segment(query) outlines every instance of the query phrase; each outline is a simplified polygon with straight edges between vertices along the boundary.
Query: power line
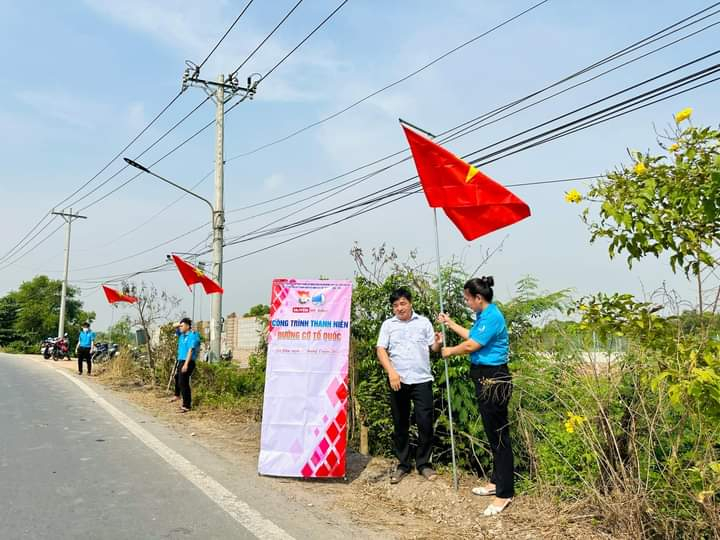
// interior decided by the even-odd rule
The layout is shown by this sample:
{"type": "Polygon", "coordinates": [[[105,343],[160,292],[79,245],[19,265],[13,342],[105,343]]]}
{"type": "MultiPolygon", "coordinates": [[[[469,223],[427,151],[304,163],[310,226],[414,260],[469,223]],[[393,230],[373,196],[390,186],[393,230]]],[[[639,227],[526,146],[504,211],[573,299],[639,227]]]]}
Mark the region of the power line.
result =
{"type": "MultiPolygon", "coordinates": [[[[264,79],[296,51],[313,35],[333,17],[348,0],[346,0],[337,7],[291,50],[277,63],[271,69],[263,78],[264,79]]],[[[299,0],[291,9],[240,65],[235,71],[233,75],[237,73],[257,52],[280,27],[299,6],[303,0],[299,0]]],[[[100,202],[129,184],[142,174],[138,173],[116,188],[82,208],[82,211],[100,202]]],[[[182,143],[150,165],[151,167],[155,165],[215,123],[214,119],[192,135],[182,143]]],[[[155,246],[134,255],[136,257],[160,246],[155,246]]],[[[228,113],[241,102],[237,102],[224,113],[228,113]]],[[[164,242],[160,245],[165,245],[175,240],[176,238],[164,242]]],[[[124,258],[107,264],[113,264],[122,260],[127,260],[124,258]]],[[[151,148],[149,148],[137,157],[140,157],[151,148]]],[[[85,268],[86,269],[102,266],[106,264],[85,268]]],[[[241,101],[247,98],[248,94],[245,95],[241,101]]],[[[199,106],[190,113],[188,114],[192,114],[199,106]]]]}
{"type": "MultiPolygon", "coordinates": [[[[324,230],[331,226],[337,225],[361,215],[393,203],[410,196],[421,193],[422,189],[417,188],[412,190],[405,190],[402,192],[392,194],[388,200],[384,199],[373,200],[368,207],[330,223],[322,225],[298,234],[290,238],[254,250],[229,259],[224,262],[228,263],[233,262],[293,241],[311,234],[320,230],[324,230]]],[[[589,176],[555,180],[550,180],[535,182],[527,182],[507,185],[506,187],[514,187],[563,183],[585,179],[599,178],[599,176],[589,176]]]]}
{"type": "MultiPolygon", "coordinates": [[[[250,155],[290,139],[302,133],[337,117],[352,109],[375,96],[417,75],[438,62],[511,22],[542,5],[550,0],[542,0],[529,8],[504,21],[435,58],[426,64],[401,78],[388,84],[381,88],[369,94],[338,111],[280,138],[260,146],[252,150],[239,154],[228,159],[228,162],[250,155]]],[[[275,69],[275,65],[265,77],[275,69]]]]}
{"type": "MultiPolygon", "coordinates": [[[[637,50],[637,45],[641,43],[649,44],[655,41],[652,37],[657,36],[657,32],[594,63],[545,87],[474,118],[444,131],[437,136],[442,137],[459,130],[481,119],[486,120],[512,107],[604,64],[637,50]]],[[[612,72],[700,33],[720,23],[716,22],[692,33],[677,39],[671,42],[605,71],[593,77],[580,82],[499,118],[492,122],[486,123],[479,127],[484,127],[546,101],[577,87],[588,83],[612,72]]],[[[371,166],[378,164],[386,160],[400,155],[408,151],[408,146],[397,151],[341,174],[303,188],[278,196],[238,208],[227,211],[228,214],[253,208],[298,194],[332,182],[371,166]]],[[[687,20],[686,18],[667,28],[671,28],[687,20]]],[[[686,27],[682,27],[663,37],[668,36],[686,27]]],[[[458,138],[454,137],[441,140],[445,142],[458,138]]],[[[394,163],[398,164],[407,161],[407,158],[394,163]]],[[[716,11],[710,16],[720,12],[716,11]]]]}
{"type": "MultiPolygon", "coordinates": [[[[582,176],[560,179],[533,181],[529,181],[507,185],[506,187],[515,187],[563,183],[582,181],[602,177],[600,176],[582,176]]],[[[115,279],[110,279],[120,276],[128,276],[130,273],[115,275],[75,280],[75,282],[89,283],[88,282],[106,283],[119,280],[115,279]]],[[[156,272],[157,269],[172,265],[162,264],[164,265],[155,266],[148,269],[132,273],[134,275],[138,275],[144,273],[156,272]]],[[[404,194],[410,189],[417,190],[417,183],[404,189],[392,193],[391,196],[395,196],[399,194],[404,194]]],[[[361,205],[373,204],[379,202],[385,199],[374,199],[369,203],[365,203],[361,205]]],[[[195,256],[201,256],[205,253],[191,253],[195,256]]],[[[353,208],[360,208],[356,204],[353,208]]],[[[415,190],[413,192],[408,194],[415,194],[415,190]]]]}
{"type": "MultiPolygon", "coordinates": [[[[296,51],[313,35],[333,17],[348,0],[345,0],[342,4],[337,7],[276,64],[268,72],[261,80],[264,79],[296,51]]],[[[234,72],[235,75],[257,52],[260,48],[282,25],[302,2],[304,0],[299,0],[293,7],[250,54],[246,58],[234,72]]],[[[138,173],[111,191],[102,196],[81,209],[84,210],[100,202],[125,187],[143,174],[138,173]]],[[[213,120],[207,124],[169,152],[150,165],[152,167],[173,153],[185,144],[213,125],[216,122],[213,120]]],[[[241,101],[236,103],[225,111],[225,116],[241,103],[247,96],[246,94],[241,101]]],[[[137,157],[139,158],[159,142],[157,140],[152,146],[148,148],[137,157]]],[[[127,165],[105,182],[105,183],[127,168],[127,165]]],[[[172,206],[178,201],[183,197],[165,207],[162,211],[172,206]]],[[[200,184],[211,173],[208,173],[196,186],[200,184]]],[[[199,106],[190,113],[188,114],[192,114],[199,106]]],[[[176,124],[170,131],[176,127],[176,124]]],[[[206,99],[201,105],[205,103],[206,99]]]]}
{"type": "MultiPolygon", "coordinates": [[[[267,35],[240,64],[230,76],[230,78],[237,74],[240,70],[260,49],[288,19],[291,15],[304,0],[299,0],[284,16],[267,35]]],[[[170,155],[210,127],[216,123],[214,119],[198,130],[169,152],[150,165],[152,167],[170,155]]],[[[143,173],[137,173],[125,182],[103,196],[89,204],[86,208],[100,202],[125,187],[139,177],[143,173]]],[[[250,92],[246,92],[246,94],[237,102],[227,109],[224,113],[225,116],[233,110],[250,96],[250,92]]],[[[135,159],[142,157],[150,148],[148,148],[142,154],[138,155],[135,159]]],[[[209,95],[200,105],[200,106],[209,100],[209,95]]],[[[190,114],[194,113],[199,107],[198,105],[190,114]]]]}
{"type": "Polygon", "coordinates": [[[270,75],[293,54],[322,27],[331,19],[335,16],[335,15],[349,0],[344,0],[304,38],[280,60],[262,76],[259,82],[261,82],[270,75]]]}
{"type": "Polygon", "coordinates": [[[287,20],[300,5],[304,0],[298,0],[295,5],[291,8],[269,33],[256,47],[246,58],[231,75],[231,77],[236,75],[259,50],[274,34],[287,20]]]}
{"type": "Polygon", "coordinates": [[[203,61],[196,68],[201,69],[217,49],[243,16],[254,0],[249,0],[243,9],[233,22],[228,28],[216,44],[207,55],[203,61]]]}
{"type": "MultiPolygon", "coordinates": [[[[667,73],[669,73],[675,70],[671,70],[670,72],[665,72],[667,73]]],[[[577,130],[578,129],[574,130],[577,131],[577,130]]],[[[685,64],[688,65],[690,64],[685,64]]],[[[675,68],[678,69],[680,68],[675,68]]],[[[615,93],[614,95],[616,95],[615,93]]],[[[681,67],[682,67],[682,66],[681,65],[681,67]]],[[[712,82],[712,81],[711,80],[711,82],[712,82]]],[[[565,114],[565,116],[566,116],[566,115],[565,114]]],[[[574,131],[573,130],[573,132],[574,132],[574,131]]],[[[522,132],[521,131],[521,133],[522,133],[522,132]]]]}
{"type": "MultiPolygon", "coordinates": [[[[712,79],[700,84],[673,93],[669,92],[720,71],[720,64],[711,67],[662,86],[658,88],[589,115],[576,120],[572,123],[563,125],[490,154],[489,157],[514,149],[513,153],[503,155],[492,160],[488,160],[486,156],[472,162],[474,164],[483,165],[496,160],[576,132],[624,115],[637,110],[717,81],[720,77],[712,79]],[[528,141],[533,144],[527,145],[528,141]]],[[[259,238],[300,225],[360,206],[364,206],[401,193],[408,190],[416,190],[405,194],[409,195],[419,191],[419,182],[408,186],[372,200],[365,197],[306,219],[273,229],[264,234],[248,238],[239,239],[232,243],[239,243],[259,238]]],[[[395,186],[405,183],[418,177],[415,176],[398,183],[395,186]]],[[[465,155],[463,159],[477,153],[483,149],[465,155]]]]}
{"type": "MultiPolygon", "coordinates": [[[[720,53],[720,49],[695,59],[691,61],[640,82],[632,85],[610,95],[592,102],[582,107],[577,108],[567,113],[565,113],[550,120],[536,125],[531,128],[522,131],[493,144],[465,156],[464,157],[469,158],[474,154],[515,138],[531,131],[567,117],[571,115],[613,98],[644,85],[707,59],[720,53]]],[[[685,80],[710,70],[714,70],[718,65],[714,65],[680,79],[677,81],[685,81],[685,80]]],[[[675,83],[675,81],[659,87],[664,88],[675,83]]],[[[653,90],[640,96],[644,96],[657,90],[653,90]]],[[[472,132],[480,128],[475,128],[467,133],[472,132]]],[[[602,111],[616,107],[612,106],[602,111]]],[[[588,116],[596,114],[594,113],[588,116]]]]}
{"type": "MultiPolygon", "coordinates": [[[[513,106],[589,71],[675,33],[720,12],[716,11],[706,15],[700,19],[681,26],[684,23],[706,12],[720,4],[718,2],[710,6],[678,21],[599,60],[582,69],[524,97],[511,102],[444,132],[440,134],[441,136],[463,128],[473,127],[472,123],[480,119],[487,119],[513,106]]],[[[580,82],[490,122],[485,123],[480,128],[518,113],[530,107],[543,102],[639,60],[704,31],[718,24],[714,23],[682,37],[603,72],[593,77],[580,82]]],[[[406,148],[327,180],[287,194],[227,212],[230,213],[258,206],[297,194],[331,182],[378,163],[406,152],[406,148]]],[[[281,210],[299,202],[307,200],[312,197],[307,197],[294,203],[282,206],[266,213],[257,214],[231,223],[236,223],[281,210]]],[[[292,51],[296,50],[303,43],[345,3],[339,6],[298,45],[292,51]]],[[[407,160],[407,158],[397,161],[390,166],[364,176],[363,180],[373,176],[407,160]]],[[[335,188],[320,193],[315,196],[347,186],[353,187],[359,180],[352,180],[335,188]]],[[[444,140],[454,140],[460,133],[444,140]]],[[[161,212],[166,210],[175,203],[170,203],[161,212]]],[[[271,35],[280,26],[276,26],[270,34],[271,35]]],[[[281,22],[286,21],[287,15],[281,22]]]]}
{"type": "MultiPolygon", "coordinates": [[[[110,240],[103,242],[104,245],[111,245],[137,231],[144,227],[156,219],[161,214],[165,212],[183,200],[187,196],[183,194],[171,202],[155,213],[148,219],[135,227],[110,240]]],[[[197,188],[210,176],[215,172],[212,170],[207,173],[196,183],[190,188],[191,191],[197,188]]]]}
{"type": "MultiPolygon", "coordinates": [[[[33,247],[21,254],[15,253],[16,257],[11,261],[6,263],[0,267],[1,271],[13,265],[25,257],[44,243],[63,227],[64,223],[62,223],[37,243],[33,245],[33,247]]],[[[39,236],[41,232],[51,225],[55,221],[49,221],[48,223],[33,235],[23,247],[27,247],[27,244],[39,236]]]]}
{"type": "MultiPolygon", "coordinates": [[[[648,83],[674,72],[706,59],[716,53],[712,53],[680,66],[637,84],[624,89],[618,92],[557,117],[527,129],[500,141],[487,146],[486,149],[497,145],[554,122],[591,107],[603,101],[606,101],[618,95],[629,91],[637,87],[648,83]]],[[[411,158],[404,158],[378,170],[372,172],[358,179],[354,179],[338,186],[285,205],[266,212],[259,213],[239,221],[246,221],[252,218],[270,214],[287,207],[296,205],[300,202],[311,199],[334,190],[338,192],[348,189],[369,178],[387,170],[394,166],[410,159],[411,158]]],[[[453,140],[479,129],[479,127],[475,127],[474,129],[465,131],[444,139],[440,139],[440,142],[445,142],[453,140]]],[[[297,214],[307,207],[295,211],[281,219],[297,214]]],[[[558,130],[562,129],[565,126],[561,126],[558,130]]]]}
{"type": "MultiPolygon", "coordinates": [[[[179,91],[172,99],[139,133],[95,174],[72,193],[58,203],[52,208],[57,208],[80,192],[97,178],[117,159],[145,133],[149,129],[154,125],[157,121],[179,98],[183,94],[179,91]]],[[[6,260],[18,247],[24,240],[30,236],[45,219],[50,215],[51,209],[31,229],[27,234],[6,253],[0,258],[0,262],[6,260]]]]}
{"type": "MultiPolygon", "coordinates": [[[[119,158],[163,116],[181,96],[183,92],[182,90],[172,98],[168,104],[164,106],[142,130],[94,175],[69,195],[59,202],[55,204],[53,208],[58,208],[81,191],[107,170],[111,164],[119,158]]],[[[50,215],[51,209],[25,235],[6,253],[0,258],[0,262],[6,260],[43,222],[50,215]]],[[[208,54],[201,64],[201,66],[211,57],[225,38],[247,10],[254,0],[250,0],[219,41],[208,54]]],[[[33,239],[29,239],[20,249],[29,243],[33,239]]],[[[114,178],[120,171],[110,178],[114,178]]],[[[166,133],[160,140],[168,134],[166,133]]],[[[106,180],[103,185],[107,183],[106,180]]]]}
{"type": "MultiPolygon", "coordinates": [[[[720,76],[694,86],[672,93],[667,93],[669,89],[674,89],[678,87],[720,71],[720,64],[711,67],[658,88],[654,91],[644,93],[632,100],[627,100],[616,105],[618,111],[611,113],[606,113],[607,109],[595,113],[599,118],[590,122],[585,122],[587,116],[577,120],[580,125],[566,129],[564,133],[556,133],[542,142],[537,141],[530,146],[517,149],[512,153],[523,151],[544,143],[608,121],[631,112],[685,93],[720,80],[720,76]],[[648,100],[648,96],[659,92],[668,94],[653,100],[648,100]],[[639,102],[627,105],[628,101],[636,101],[644,98],[648,103],[639,102]]],[[[320,230],[325,230],[330,226],[334,225],[423,191],[418,182],[414,184],[400,188],[384,196],[371,199],[353,201],[349,203],[295,223],[280,227],[249,239],[240,240],[233,243],[239,243],[257,239],[281,232],[349,210],[366,207],[350,216],[346,216],[330,224],[325,224],[287,239],[226,260],[226,264],[278,246],[320,230]]],[[[510,184],[506,187],[514,187],[576,181],[580,179],[589,179],[594,177],[574,177],[576,178],[534,182],[525,182],[517,184],[510,184]]],[[[417,178],[416,176],[394,184],[399,185],[417,178]]],[[[195,254],[200,257],[204,252],[195,254]]],[[[138,275],[145,272],[141,271],[134,275],[138,275]]]]}
{"type": "MultiPolygon", "coordinates": [[[[593,118],[600,118],[610,111],[618,111],[646,100],[705,76],[717,70],[720,65],[707,68],[696,73],[682,78],[614,105],[516,143],[510,145],[475,160],[474,164],[483,165],[489,163],[488,159],[500,155],[491,161],[499,159],[538,145],[539,139],[547,138],[546,142],[579,130],[573,127],[593,118]],[[532,145],[524,148],[516,149],[528,144],[532,145]],[[558,136],[564,129],[568,132],[558,136]]],[[[336,213],[355,208],[357,204],[363,205],[372,204],[381,200],[386,197],[396,195],[407,189],[417,189],[418,183],[400,188],[401,185],[414,180],[418,176],[414,176],[407,179],[334,208],[312,217],[272,229],[265,233],[261,233],[269,224],[224,244],[228,246],[258,238],[305,224],[315,220],[327,217],[336,213]],[[392,192],[375,199],[368,198],[393,188],[397,188],[401,191],[392,192]]],[[[696,63],[717,54],[718,50],[656,76],[628,87],[620,91],[559,116],[531,127],[464,156],[462,156],[466,159],[480,152],[499,145],[512,139],[581,111],[633,89],[696,63]]],[[[185,236],[185,233],[179,236],[152,248],[133,255],[128,258],[140,255],[185,236]]],[[[285,219],[299,212],[294,212],[280,219],[285,219]]],[[[201,226],[188,232],[193,232],[203,227],[201,226]]],[[[128,259],[124,258],[113,263],[128,259]]],[[[208,252],[199,252],[200,255],[208,252]]]]}

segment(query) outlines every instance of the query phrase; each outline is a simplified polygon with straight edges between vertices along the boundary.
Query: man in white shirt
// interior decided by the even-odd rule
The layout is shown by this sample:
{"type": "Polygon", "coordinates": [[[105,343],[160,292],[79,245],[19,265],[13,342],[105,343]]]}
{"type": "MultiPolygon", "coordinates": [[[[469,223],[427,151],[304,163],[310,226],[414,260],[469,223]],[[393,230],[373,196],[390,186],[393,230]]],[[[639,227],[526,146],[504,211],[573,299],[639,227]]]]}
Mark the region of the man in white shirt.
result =
{"type": "Polygon", "coordinates": [[[418,438],[415,459],[415,465],[419,473],[428,480],[434,480],[437,476],[431,464],[433,429],[433,412],[434,408],[432,387],[433,381],[429,355],[430,350],[438,352],[442,344],[441,334],[435,332],[429,319],[413,312],[411,292],[405,288],[397,288],[389,297],[395,316],[383,322],[377,342],[377,356],[388,377],[390,389],[390,402],[394,426],[393,441],[395,454],[399,462],[391,477],[391,483],[399,483],[411,470],[409,440],[410,414],[412,405],[418,430],[418,438]]]}

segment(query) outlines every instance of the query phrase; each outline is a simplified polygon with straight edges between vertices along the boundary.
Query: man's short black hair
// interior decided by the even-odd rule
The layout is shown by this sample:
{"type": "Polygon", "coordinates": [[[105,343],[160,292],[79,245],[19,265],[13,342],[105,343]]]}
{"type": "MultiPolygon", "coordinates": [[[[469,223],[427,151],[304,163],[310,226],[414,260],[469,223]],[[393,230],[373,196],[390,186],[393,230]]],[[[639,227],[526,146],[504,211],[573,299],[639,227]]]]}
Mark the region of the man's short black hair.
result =
{"type": "Polygon", "coordinates": [[[407,288],[403,287],[396,288],[398,289],[393,290],[389,298],[390,303],[391,305],[401,298],[405,298],[408,302],[412,303],[412,293],[407,288]]]}
{"type": "Polygon", "coordinates": [[[185,317],[180,320],[181,325],[182,323],[186,324],[190,327],[192,327],[192,321],[190,318],[186,317],[185,317]]]}
{"type": "Polygon", "coordinates": [[[86,321],[87,322],[83,322],[81,326],[84,327],[90,328],[88,327],[90,327],[90,323],[86,321]]]}

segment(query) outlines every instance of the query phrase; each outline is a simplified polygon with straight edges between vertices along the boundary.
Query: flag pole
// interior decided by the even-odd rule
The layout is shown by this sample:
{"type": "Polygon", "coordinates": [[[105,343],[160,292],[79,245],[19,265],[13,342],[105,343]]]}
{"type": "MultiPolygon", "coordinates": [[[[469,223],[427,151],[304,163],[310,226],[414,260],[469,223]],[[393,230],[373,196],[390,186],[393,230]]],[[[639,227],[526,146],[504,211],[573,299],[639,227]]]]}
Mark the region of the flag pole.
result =
{"type": "MultiPolygon", "coordinates": [[[[451,398],[451,391],[449,379],[448,359],[443,357],[445,374],[450,432],[452,460],[453,478],[454,489],[458,491],[458,484],[456,460],[456,454],[454,434],[451,398]]],[[[443,288],[441,272],[440,252],[439,241],[437,213],[437,208],[433,208],[435,237],[436,256],[437,268],[437,285],[438,291],[440,312],[444,314],[443,288]]],[[[446,332],[445,325],[441,324],[443,343],[444,348],[446,345],[446,332]]]]}

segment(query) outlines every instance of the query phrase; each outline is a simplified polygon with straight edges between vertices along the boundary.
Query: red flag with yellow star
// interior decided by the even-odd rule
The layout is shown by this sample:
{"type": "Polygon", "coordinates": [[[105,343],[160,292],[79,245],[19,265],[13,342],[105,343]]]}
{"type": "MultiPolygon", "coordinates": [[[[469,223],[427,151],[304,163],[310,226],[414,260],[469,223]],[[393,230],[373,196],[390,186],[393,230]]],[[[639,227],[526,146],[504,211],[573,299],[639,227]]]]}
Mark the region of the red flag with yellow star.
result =
{"type": "Polygon", "coordinates": [[[172,255],[172,258],[176,265],[183,279],[188,286],[199,283],[201,284],[206,294],[220,293],[221,295],[224,291],[223,288],[215,281],[205,275],[201,269],[194,266],[176,255],[172,255]]]}
{"type": "Polygon", "coordinates": [[[511,192],[471,165],[422,135],[403,125],[427,201],[432,208],[441,207],[467,240],[472,240],[530,216],[530,210],[527,204],[511,192]]]}
{"type": "Polygon", "coordinates": [[[125,294],[123,292],[114,289],[105,285],[101,285],[103,290],[109,303],[113,304],[118,302],[137,303],[138,299],[135,297],[125,294]]]}

